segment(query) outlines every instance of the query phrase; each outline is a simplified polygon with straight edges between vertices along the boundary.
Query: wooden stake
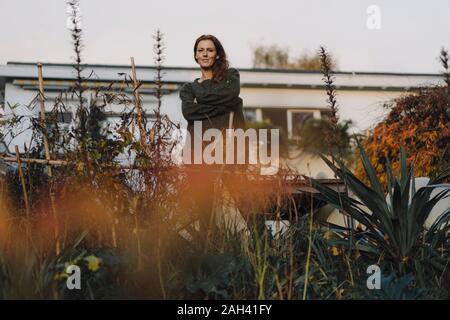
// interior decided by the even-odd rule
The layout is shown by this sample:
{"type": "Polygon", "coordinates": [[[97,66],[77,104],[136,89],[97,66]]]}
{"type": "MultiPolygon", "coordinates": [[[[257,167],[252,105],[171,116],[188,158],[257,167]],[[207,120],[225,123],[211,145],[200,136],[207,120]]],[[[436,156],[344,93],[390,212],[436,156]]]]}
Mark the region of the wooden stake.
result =
{"type": "MultiPolygon", "coordinates": [[[[150,156],[148,147],[147,142],[147,136],[146,129],[144,125],[143,117],[143,113],[141,100],[139,94],[139,83],[137,79],[134,57],[131,57],[132,76],[134,91],[134,101],[137,113],[137,123],[139,131],[140,137],[140,144],[142,149],[147,156],[150,156]]],[[[134,215],[135,229],[136,233],[137,247],[137,253],[138,257],[137,264],[137,268],[139,271],[142,267],[142,250],[140,237],[139,230],[139,225],[138,210],[135,210],[134,215]]],[[[150,181],[149,174],[147,171],[144,171],[144,179],[146,182],[150,181]]],[[[143,198],[145,200],[145,194],[143,198]]]]}
{"type": "Polygon", "coordinates": [[[47,129],[45,115],[45,103],[43,82],[42,69],[42,64],[38,62],[38,75],[39,87],[40,113],[40,122],[43,129],[43,136],[44,144],[45,156],[47,163],[47,167],[49,179],[49,192],[54,228],[55,248],[55,252],[57,256],[60,254],[61,249],[60,245],[59,232],[59,221],[57,212],[56,207],[56,201],[52,186],[52,168],[49,163],[51,159],[47,134],[47,129]]]}
{"type": "MultiPolygon", "coordinates": [[[[49,165],[68,165],[69,163],[68,161],[60,160],[51,160],[32,158],[29,158],[25,159],[21,159],[21,162],[26,163],[32,163],[49,165]]],[[[7,162],[17,162],[17,158],[13,157],[2,156],[1,159],[7,162]]]]}
{"type": "MultiPolygon", "coordinates": [[[[45,156],[46,160],[50,160],[50,155],[48,139],[47,134],[46,120],[45,113],[45,103],[44,92],[43,83],[42,68],[42,64],[38,62],[37,68],[38,66],[38,75],[39,89],[40,111],[40,122],[41,126],[43,129],[43,136],[44,144],[45,156]]],[[[49,176],[51,177],[52,175],[52,170],[51,166],[47,166],[49,176]]]]}
{"type": "Polygon", "coordinates": [[[140,136],[140,140],[143,150],[147,151],[146,138],[146,131],[144,126],[143,117],[142,105],[141,100],[139,94],[139,84],[137,78],[134,57],[131,57],[132,76],[134,91],[133,89],[134,97],[134,101],[137,113],[137,122],[139,130],[140,136]]]}
{"type": "Polygon", "coordinates": [[[30,254],[30,242],[32,245],[31,232],[31,221],[30,208],[27,189],[26,186],[25,178],[22,167],[22,164],[19,151],[17,144],[15,147],[16,157],[18,165],[18,172],[21,183],[24,200],[25,204],[26,212],[25,226],[26,232],[25,260],[27,264],[30,254]]]}
{"type": "Polygon", "coordinates": [[[18,165],[18,171],[21,182],[24,199],[26,211],[26,215],[27,223],[28,225],[30,221],[30,210],[26,185],[24,176],[22,168],[22,161],[21,161],[18,147],[16,144],[15,149],[16,154],[16,158],[18,165]]]}

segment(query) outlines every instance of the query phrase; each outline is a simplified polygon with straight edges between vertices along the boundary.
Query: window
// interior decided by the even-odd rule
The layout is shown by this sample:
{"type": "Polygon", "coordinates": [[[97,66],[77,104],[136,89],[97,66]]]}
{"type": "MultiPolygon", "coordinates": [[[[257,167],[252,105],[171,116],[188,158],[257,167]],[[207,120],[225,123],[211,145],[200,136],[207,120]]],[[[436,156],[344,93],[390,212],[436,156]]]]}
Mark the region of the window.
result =
{"type": "Polygon", "coordinates": [[[278,108],[263,108],[262,111],[263,116],[263,120],[269,120],[272,124],[273,125],[277,127],[281,127],[284,130],[288,129],[287,128],[287,122],[286,109],[278,108]]]}
{"type": "Polygon", "coordinates": [[[0,118],[3,115],[5,110],[4,109],[5,104],[4,100],[5,96],[4,89],[1,88],[2,84],[0,82],[0,118]]]}
{"type": "Polygon", "coordinates": [[[47,121],[55,121],[58,123],[70,124],[71,123],[73,118],[73,114],[70,112],[56,112],[58,113],[50,112],[45,112],[45,116],[47,121]]]}
{"type": "Polygon", "coordinates": [[[321,111],[318,109],[288,109],[287,114],[288,130],[289,138],[297,139],[299,137],[299,133],[302,128],[305,124],[305,123],[311,119],[321,119],[321,111]]]}
{"type": "MultiPolygon", "coordinates": [[[[45,114],[46,122],[50,124],[54,124],[55,122],[59,124],[69,124],[72,122],[73,116],[72,112],[59,112],[61,111],[55,112],[50,112],[46,111],[45,114]]],[[[39,112],[39,117],[41,113],[42,112],[39,112]]]]}
{"type": "Polygon", "coordinates": [[[245,120],[248,122],[256,122],[257,120],[256,109],[252,108],[245,108],[243,109],[245,120]]]}
{"type": "Polygon", "coordinates": [[[313,118],[313,112],[307,111],[303,112],[299,111],[294,111],[296,112],[292,112],[292,135],[298,137],[301,129],[307,121],[313,118]]]}

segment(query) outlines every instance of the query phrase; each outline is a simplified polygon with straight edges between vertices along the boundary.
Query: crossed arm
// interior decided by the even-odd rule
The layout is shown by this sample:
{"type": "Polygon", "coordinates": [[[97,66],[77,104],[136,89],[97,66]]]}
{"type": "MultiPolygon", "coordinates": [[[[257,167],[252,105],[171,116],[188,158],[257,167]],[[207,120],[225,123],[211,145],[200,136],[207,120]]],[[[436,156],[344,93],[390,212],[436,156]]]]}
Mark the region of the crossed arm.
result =
{"type": "Polygon", "coordinates": [[[204,120],[213,117],[222,115],[233,111],[239,99],[240,87],[239,72],[235,69],[230,69],[225,79],[218,84],[216,90],[208,92],[200,97],[196,97],[191,83],[184,84],[180,91],[180,97],[182,101],[182,112],[185,119],[189,121],[204,120]]]}

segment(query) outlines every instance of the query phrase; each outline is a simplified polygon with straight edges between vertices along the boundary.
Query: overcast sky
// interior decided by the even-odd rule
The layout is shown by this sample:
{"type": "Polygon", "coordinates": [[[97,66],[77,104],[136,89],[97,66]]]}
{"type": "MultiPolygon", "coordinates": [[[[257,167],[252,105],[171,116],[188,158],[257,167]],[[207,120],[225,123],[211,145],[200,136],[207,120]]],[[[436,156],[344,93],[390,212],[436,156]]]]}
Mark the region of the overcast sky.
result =
{"type": "MultiPolygon", "coordinates": [[[[165,35],[166,55],[165,66],[196,66],[192,57],[193,43],[199,35],[207,33],[214,34],[222,41],[232,65],[238,67],[252,67],[252,48],[257,45],[277,44],[288,49],[291,55],[297,55],[304,50],[316,50],[319,45],[325,45],[338,59],[339,69],[347,71],[368,71],[434,73],[441,71],[437,60],[441,46],[450,48],[450,0],[370,0],[272,0],[226,0],[222,1],[170,0],[153,1],[149,0],[80,0],[85,48],[83,54],[85,63],[128,64],[130,56],[134,56],[138,65],[153,65],[152,34],[159,27],[165,35]],[[379,10],[379,15],[374,11],[366,12],[370,5],[376,5],[379,10]]],[[[0,0],[0,64],[13,61],[69,62],[72,55],[69,31],[66,27],[67,17],[66,0],[0,0]]]]}

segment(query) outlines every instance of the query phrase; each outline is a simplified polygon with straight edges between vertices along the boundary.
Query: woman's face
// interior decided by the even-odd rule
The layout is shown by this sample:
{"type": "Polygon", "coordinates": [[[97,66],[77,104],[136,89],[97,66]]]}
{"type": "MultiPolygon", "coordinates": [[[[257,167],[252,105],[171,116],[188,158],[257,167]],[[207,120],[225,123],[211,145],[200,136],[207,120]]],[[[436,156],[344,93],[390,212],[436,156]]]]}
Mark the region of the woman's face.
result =
{"type": "Polygon", "coordinates": [[[217,52],[214,44],[213,41],[209,40],[202,40],[198,43],[196,51],[196,59],[201,68],[207,69],[212,67],[215,61],[217,56],[217,52]]]}

